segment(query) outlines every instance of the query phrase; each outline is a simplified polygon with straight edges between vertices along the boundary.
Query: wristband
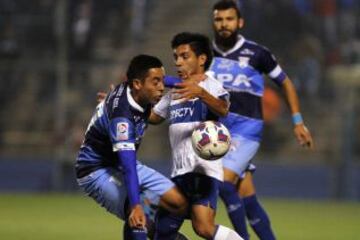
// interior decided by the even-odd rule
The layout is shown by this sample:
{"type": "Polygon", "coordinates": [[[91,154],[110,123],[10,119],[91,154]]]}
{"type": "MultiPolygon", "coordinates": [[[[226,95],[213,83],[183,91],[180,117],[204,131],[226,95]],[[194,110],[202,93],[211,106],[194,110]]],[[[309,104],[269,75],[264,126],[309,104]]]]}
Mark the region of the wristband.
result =
{"type": "Polygon", "coordinates": [[[294,125],[297,125],[303,123],[303,119],[301,113],[296,113],[292,115],[292,120],[294,125]]]}

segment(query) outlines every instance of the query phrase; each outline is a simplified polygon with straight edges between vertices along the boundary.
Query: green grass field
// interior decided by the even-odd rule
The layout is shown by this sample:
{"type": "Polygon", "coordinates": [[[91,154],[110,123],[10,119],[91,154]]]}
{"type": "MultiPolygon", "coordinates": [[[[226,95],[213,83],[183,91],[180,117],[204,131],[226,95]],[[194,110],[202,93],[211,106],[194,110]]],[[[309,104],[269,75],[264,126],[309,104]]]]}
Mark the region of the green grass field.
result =
{"type": "MultiPolygon", "coordinates": [[[[0,195],[0,240],[78,240],[82,239],[91,240],[110,240],[121,239],[121,222],[101,208],[89,198],[81,195],[35,195],[28,194],[24,195],[0,195]]],[[[353,240],[360,239],[357,231],[360,225],[360,203],[321,202],[273,200],[268,199],[263,203],[271,216],[273,226],[279,239],[288,240],[335,240],[344,239],[353,240]]],[[[223,205],[220,204],[216,222],[230,226],[223,205]]],[[[194,240],[199,239],[193,233],[188,221],[181,230],[194,240]]],[[[252,239],[258,239],[252,234],[252,239]]]]}

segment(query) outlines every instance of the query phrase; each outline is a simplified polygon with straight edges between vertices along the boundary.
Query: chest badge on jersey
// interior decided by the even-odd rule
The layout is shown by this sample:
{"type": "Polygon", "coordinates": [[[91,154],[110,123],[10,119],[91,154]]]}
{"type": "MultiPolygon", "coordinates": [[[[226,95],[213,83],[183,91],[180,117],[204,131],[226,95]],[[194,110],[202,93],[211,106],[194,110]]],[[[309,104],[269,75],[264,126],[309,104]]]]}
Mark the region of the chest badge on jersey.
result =
{"type": "Polygon", "coordinates": [[[128,140],[129,138],[129,127],[128,123],[124,122],[120,122],[122,123],[117,123],[116,132],[116,139],[119,140],[128,140]]]}
{"type": "Polygon", "coordinates": [[[238,59],[239,65],[241,68],[245,68],[245,67],[249,66],[249,62],[250,58],[246,57],[239,57],[238,59]]]}

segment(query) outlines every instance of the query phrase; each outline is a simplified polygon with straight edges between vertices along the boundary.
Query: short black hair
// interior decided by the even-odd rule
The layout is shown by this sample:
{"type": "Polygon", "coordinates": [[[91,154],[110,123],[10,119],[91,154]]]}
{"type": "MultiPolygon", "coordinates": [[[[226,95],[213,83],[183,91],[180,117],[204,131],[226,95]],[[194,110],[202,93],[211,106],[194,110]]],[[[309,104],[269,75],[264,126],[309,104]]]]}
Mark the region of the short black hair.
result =
{"type": "Polygon", "coordinates": [[[191,49],[195,52],[196,56],[198,56],[202,54],[205,54],[207,58],[204,67],[206,71],[209,67],[212,61],[213,56],[212,49],[211,47],[209,38],[203,34],[186,32],[182,32],[174,36],[171,43],[172,48],[174,49],[181,45],[185,44],[189,44],[191,49]]]}
{"type": "Polygon", "coordinates": [[[242,15],[240,10],[238,6],[235,1],[231,0],[221,0],[219,1],[213,5],[213,11],[218,10],[222,10],[235,9],[237,14],[238,18],[242,18],[242,15]]]}
{"type": "Polygon", "coordinates": [[[154,68],[159,68],[163,67],[163,65],[161,61],[156,57],[148,55],[141,54],[136,56],[131,60],[126,73],[128,82],[130,87],[132,87],[132,84],[134,79],[138,79],[142,81],[147,77],[148,71],[149,69],[154,68]]]}

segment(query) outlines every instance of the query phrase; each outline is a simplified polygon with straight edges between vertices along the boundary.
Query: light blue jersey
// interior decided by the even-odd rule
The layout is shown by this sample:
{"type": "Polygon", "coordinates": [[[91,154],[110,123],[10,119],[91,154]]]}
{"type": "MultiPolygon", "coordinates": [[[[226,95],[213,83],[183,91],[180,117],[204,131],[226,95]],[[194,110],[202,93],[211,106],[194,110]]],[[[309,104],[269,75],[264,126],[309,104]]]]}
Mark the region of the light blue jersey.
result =
{"type": "Polygon", "coordinates": [[[261,141],[261,134],[263,126],[262,109],[262,98],[264,91],[264,81],[263,74],[267,74],[275,83],[281,85],[286,76],[271,53],[266,48],[255,43],[247,40],[240,35],[237,44],[231,49],[225,52],[222,51],[213,43],[215,57],[208,73],[224,84],[225,89],[229,91],[230,95],[230,112],[227,117],[220,119],[231,132],[252,140],[257,141],[261,141]]]}
{"type": "Polygon", "coordinates": [[[213,43],[214,53],[214,58],[208,73],[224,84],[224,88],[230,93],[230,101],[231,103],[228,115],[220,120],[230,131],[232,138],[232,145],[229,152],[223,159],[223,166],[242,176],[244,171],[248,168],[251,160],[257,152],[261,139],[263,126],[262,105],[262,99],[265,86],[263,75],[264,73],[277,84],[280,86],[287,76],[282,70],[269,50],[262,46],[247,40],[243,37],[239,35],[238,40],[234,47],[225,52],[218,48],[215,42],[213,43]]]}

